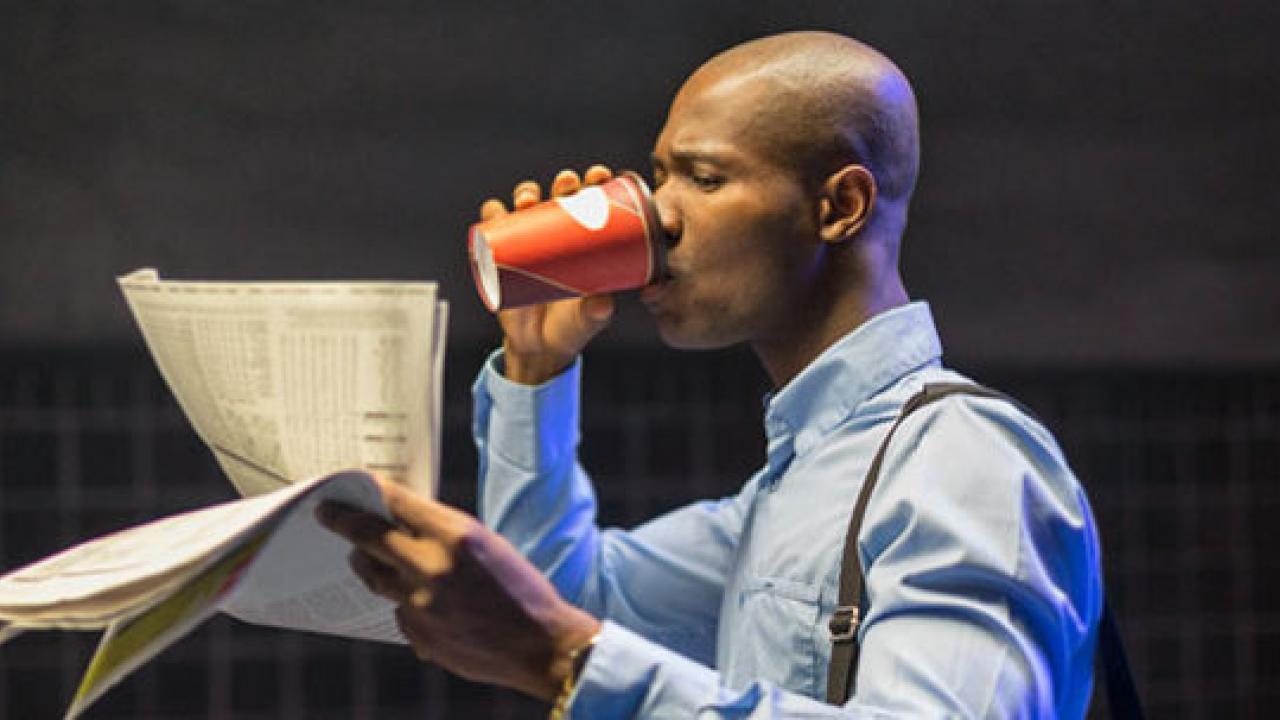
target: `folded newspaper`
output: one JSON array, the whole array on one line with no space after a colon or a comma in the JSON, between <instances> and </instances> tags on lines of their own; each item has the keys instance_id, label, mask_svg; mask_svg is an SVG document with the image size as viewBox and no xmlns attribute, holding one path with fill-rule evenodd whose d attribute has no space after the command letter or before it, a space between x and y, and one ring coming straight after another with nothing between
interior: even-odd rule
<instances>
[{"instance_id":1,"label":"folded newspaper","mask_svg":"<svg viewBox=\"0 0 1280 720\"><path fill-rule=\"evenodd\" d=\"M443 363L447 309L432 283L362 282L166 282L148 268L120 278L119 283L158 368L194 428L244 498L165 518L92 540L0 577L0 643L28 629L106 629L65 717L75 718L119 681L215 613L224 612L251 623L389 642L403 642L388 602L370 593L347 565L348 544L316 523L313 510L322 500L337 500L389 517L371 472L433 495L440 453Z\"/></svg>"}]
</instances>

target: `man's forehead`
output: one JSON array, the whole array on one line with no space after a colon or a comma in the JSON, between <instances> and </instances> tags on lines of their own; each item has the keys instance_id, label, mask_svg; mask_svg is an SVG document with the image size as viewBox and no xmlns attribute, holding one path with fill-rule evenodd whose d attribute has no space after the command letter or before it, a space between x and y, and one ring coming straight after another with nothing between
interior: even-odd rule
<instances>
[{"instance_id":1,"label":"man's forehead","mask_svg":"<svg viewBox=\"0 0 1280 720\"><path fill-rule=\"evenodd\" d=\"M718 108L727 105L750 104L766 101L780 90L779 85L773 77L756 69L742 68L711 68L703 67L689 77L679 91L673 103L673 109L678 105L685 105L704 111L709 108Z\"/></svg>"},{"instance_id":2,"label":"man's forehead","mask_svg":"<svg viewBox=\"0 0 1280 720\"><path fill-rule=\"evenodd\" d=\"M694 75L679 91L670 109L660 142L667 144L672 151L679 149L688 152L724 152L738 148L756 135L752 130L762 116L761 111L773 103L776 90L768 80L755 76L739 74L707 78Z\"/></svg>"}]
</instances>

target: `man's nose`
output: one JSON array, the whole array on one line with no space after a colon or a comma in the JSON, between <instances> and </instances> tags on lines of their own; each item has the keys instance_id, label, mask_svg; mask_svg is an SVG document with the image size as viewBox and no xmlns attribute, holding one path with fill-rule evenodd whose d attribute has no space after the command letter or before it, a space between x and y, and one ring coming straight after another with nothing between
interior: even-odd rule
<instances>
[{"instance_id":1,"label":"man's nose","mask_svg":"<svg viewBox=\"0 0 1280 720\"><path fill-rule=\"evenodd\" d=\"M671 194L667 189L671 184L665 183L653 191L652 200L659 224L663 232L665 244L669 247L675 245L682 230L682 223L679 217L678 207Z\"/></svg>"}]
</instances>

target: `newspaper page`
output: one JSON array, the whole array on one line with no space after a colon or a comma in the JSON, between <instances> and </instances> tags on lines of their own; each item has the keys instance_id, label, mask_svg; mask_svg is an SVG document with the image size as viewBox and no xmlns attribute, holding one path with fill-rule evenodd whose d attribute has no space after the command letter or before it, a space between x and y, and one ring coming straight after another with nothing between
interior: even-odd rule
<instances>
[{"instance_id":1,"label":"newspaper page","mask_svg":"<svg viewBox=\"0 0 1280 720\"><path fill-rule=\"evenodd\" d=\"M91 540L0 577L0 617L16 625L96 629L183 579L213 553L234 542L244 531L272 513L286 497L276 494L216 506L172 516Z\"/></svg>"},{"instance_id":2,"label":"newspaper page","mask_svg":"<svg viewBox=\"0 0 1280 720\"><path fill-rule=\"evenodd\" d=\"M118 682L220 610L252 623L387 642L405 643L395 620L393 603L372 593L349 567L350 543L321 526L314 513L319 503L331 500L368 511L393 522L373 475L354 469L286 486L276 491L173 516L98 538L0 577L0 643L30 628L108 628L65 717L75 718Z\"/></svg>"},{"instance_id":3,"label":"newspaper page","mask_svg":"<svg viewBox=\"0 0 1280 720\"><path fill-rule=\"evenodd\" d=\"M90 540L0 577L0 620L14 627L55 627L67 629L95 629L138 611L170 593L228 549L240 543L245 535L256 531L285 508L326 480L322 478L310 482L292 485L277 492L229 502L156 520ZM344 496L374 507L367 494L348 493ZM367 480L363 473L346 473Z\"/></svg>"},{"instance_id":4,"label":"newspaper page","mask_svg":"<svg viewBox=\"0 0 1280 720\"><path fill-rule=\"evenodd\" d=\"M170 534L195 536L218 517L235 527L225 534L231 541L206 542L203 553L191 546L186 554L200 556L194 571L174 573L181 582L154 601L139 602L117 611L84 675L66 717L75 718L114 685L221 610L251 622L391 642L405 642L396 625L393 605L370 592L350 569L347 558L351 546L345 540L323 528L315 518L315 507L328 500L345 503L391 519L376 483L366 472L351 471L318 478L258 497L228 502L199 513L189 513L152 524L166 523ZM82 571L103 580L95 560L116 545L138 561L124 563L113 575L126 585L136 583L140 576L123 568L155 567L168 548L155 543L149 553L135 541L145 532L129 538L107 536L88 551L62 558L57 574L47 571L40 574L52 585ZM249 608L249 618L235 608Z\"/></svg>"},{"instance_id":5,"label":"newspaper page","mask_svg":"<svg viewBox=\"0 0 1280 720\"><path fill-rule=\"evenodd\" d=\"M394 617L395 604L371 592L349 566L350 542L321 525L314 514L318 503L333 499L358 507L373 508L386 519L391 520L382 503L381 495L374 485L371 495L356 495L357 488L343 488L344 495L336 496L331 492L319 493L299 499L298 508L282 519L280 527L273 533L222 608L224 612L249 623L390 643L406 643Z\"/></svg>"},{"instance_id":6,"label":"newspaper page","mask_svg":"<svg viewBox=\"0 0 1280 720\"><path fill-rule=\"evenodd\" d=\"M254 558L267 536L264 530L187 582L174 593L136 617L123 618L110 625L82 678L80 685L65 716L65 720L74 720L112 687L179 639L188 634L217 611L219 602L237 583L239 575Z\"/></svg>"},{"instance_id":7,"label":"newspaper page","mask_svg":"<svg viewBox=\"0 0 1280 720\"><path fill-rule=\"evenodd\" d=\"M239 493L249 497L301 479L347 467L364 467L428 496L434 494L439 462L442 375L447 306L437 298L433 282L214 282L161 280L156 270L144 269L119 278L119 283L157 365L198 435L210 448Z\"/></svg>"}]
</instances>

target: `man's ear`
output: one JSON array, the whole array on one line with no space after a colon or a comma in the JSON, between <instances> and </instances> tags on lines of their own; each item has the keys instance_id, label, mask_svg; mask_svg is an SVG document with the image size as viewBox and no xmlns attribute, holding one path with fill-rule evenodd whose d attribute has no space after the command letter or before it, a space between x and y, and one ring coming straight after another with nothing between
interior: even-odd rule
<instances>
[{"instance_id":1,"label":"man's ear","mask_svg":"<svg viewBox=\"0 0 1280 720\"><path fill-rule=\"evenodd\" d=\"M851 164L841 168L830 176L824 183L820 203L820 233L823 241L829 243L840 243L856 235L869 219L877 198L877 186L873 174L863 165Z\"/></svg>"}]
</instances>

